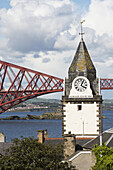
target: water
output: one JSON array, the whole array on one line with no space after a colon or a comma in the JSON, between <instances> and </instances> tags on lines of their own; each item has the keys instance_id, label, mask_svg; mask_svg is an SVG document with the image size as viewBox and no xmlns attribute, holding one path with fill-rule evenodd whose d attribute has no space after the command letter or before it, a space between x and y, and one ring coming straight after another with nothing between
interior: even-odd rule
<instances>
[{"instance_id":1,"label":"water","mask_svg":"<svg viewBox=\"0 0 113 170\"><path fill-rule=\"evenodd\" d=\"M62 121L60 120L0 120L0 131L5 134L6 137L6 141L9 142L14 138L20 138L20 136L26 137L33 136L36 138L37 138L37 130L42 129L47 129L50 138L51 137L62 137ZM103 115L107 117L107 119L103 119L103 129L104 131L112 127L113 127L113 111L103 111ZM15 116L13 115L24 117L28 114L33 115L37 115L37 116L45 112L42 111L40 112L9 112L1 114L0 117Z\"/></svg>"},{"instance_id":2,"label":"water","mask_svg":"<svg viewBox=\"0 0 113 170\"><path fill-rule=\"evenodd\" d=\"M60 120L0 120L0 130L6 137L6 141L9 142L12 140L10 139L19 138L22 136L24 137L35 136L33 137L37 138L37 130L43 129L47 129L50 138L51 137L61 137L62 131L62 121ZM28 114L30 115L34 115L38 116L44 113L46 111L42 111L38 112L6 112L0 115L0 118L5 118L11 116L17 116L24 117Z\"/></svg>"},{"instance_id":3,"label":"water","mask_svg":"<svg viewBox=\"0 0 113 170\"><path fill-rule=\"evenodd\" d=\"M107 130L108 129L113 127L113 111L103 111L103 116L108 117L105 119L103 119L103 131Z\"/></svg>"},{"instance_id":4,"label":"water","mask_svg":"<svg viewBox=\"0 0 113 170\"><path fill-rule=\"evenodd\" d=\"M26 115L34 115L38 116L46 112L47 111L35 111L31 112L27 111L28 112L5 112L1 114L0 113L0 118L5 118L11 116L18 116L24 118L22 117L26 117Z\"/></svg>"}]
</instances>

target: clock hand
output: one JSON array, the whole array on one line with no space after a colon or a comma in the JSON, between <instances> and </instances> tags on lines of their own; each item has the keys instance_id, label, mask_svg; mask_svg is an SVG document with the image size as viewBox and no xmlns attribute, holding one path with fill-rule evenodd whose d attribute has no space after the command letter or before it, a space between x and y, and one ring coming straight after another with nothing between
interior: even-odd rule
<instances>
[{"instance_id":1,"label":"clock hand","mask_svg":"<svg viewBox=\"0 0 113 170\"><path fill-rule=\"evenodd\" d=\"M82 79L81 86L84 87L83 85L84 81Z\"/></svg>"},{"instance_id":2,"label":"clock hand","mask_svg":"<svg viewBox=\"0 0 113 170\"><path fill-rule=\"evenodd\" d=\"M84 88L86 88L86 86L84 82L85 81L82 81L81 86Z\"/></svg>"}]
</instances>

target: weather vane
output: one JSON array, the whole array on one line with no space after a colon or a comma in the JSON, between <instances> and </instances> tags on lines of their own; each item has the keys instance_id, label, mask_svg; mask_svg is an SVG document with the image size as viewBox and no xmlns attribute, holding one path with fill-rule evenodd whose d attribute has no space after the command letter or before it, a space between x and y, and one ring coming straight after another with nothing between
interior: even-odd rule
<instances>
[{"instance_id":1,"label":"weather vane","mask_svg":"<svg viewBox=\"0 0 113 170\"><path fill-rule=\"evenodd\" d=\"M81 23L81 32L78 34L81 35L81 40L83 37L83 33L84 35L83 30L82 24L86 21L84 20L83 20L79 23Z\"/></svg>"}]
</instances>

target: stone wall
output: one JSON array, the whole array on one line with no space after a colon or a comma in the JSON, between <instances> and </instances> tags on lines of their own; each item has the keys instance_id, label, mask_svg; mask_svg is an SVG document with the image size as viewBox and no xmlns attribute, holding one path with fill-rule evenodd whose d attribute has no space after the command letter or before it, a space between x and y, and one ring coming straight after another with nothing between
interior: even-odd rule
<instances>
[{"instance_id":1,"label":"stone wall","mask_svg":"<svg viewBox=\"0 0 113 170\"><path fill-rule=\"evenodd\" d=\"M64 136L64 157L65 159L72 155L74 152L75 154L75 146L76 144L75 135L71 134L68 134Z\"/></svg>"}]
</instances>

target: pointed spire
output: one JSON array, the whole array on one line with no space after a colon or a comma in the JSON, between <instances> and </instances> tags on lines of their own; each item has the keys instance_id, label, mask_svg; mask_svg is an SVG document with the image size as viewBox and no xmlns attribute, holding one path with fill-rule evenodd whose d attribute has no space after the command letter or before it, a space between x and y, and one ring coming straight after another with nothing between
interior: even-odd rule
<instances>
[{"instance_id":1,"label":"pointed spire","mask_svg":"<svg viewBox=\"0 0 113 170\"><path fill-rule=\"evenodd\" d=\"M81 40L79 44L78 48L75 55L70 67L68 72L70 81L72 81L75 77L79 76L83 76L87 77L90 81L92 81L96 79L96 71L92 61L89 54L84 41L83 38L83 33L84 35L82 27L83 20L81 23L81 31L80 36L81 34Z\"/></svg>"}]
</instances>

